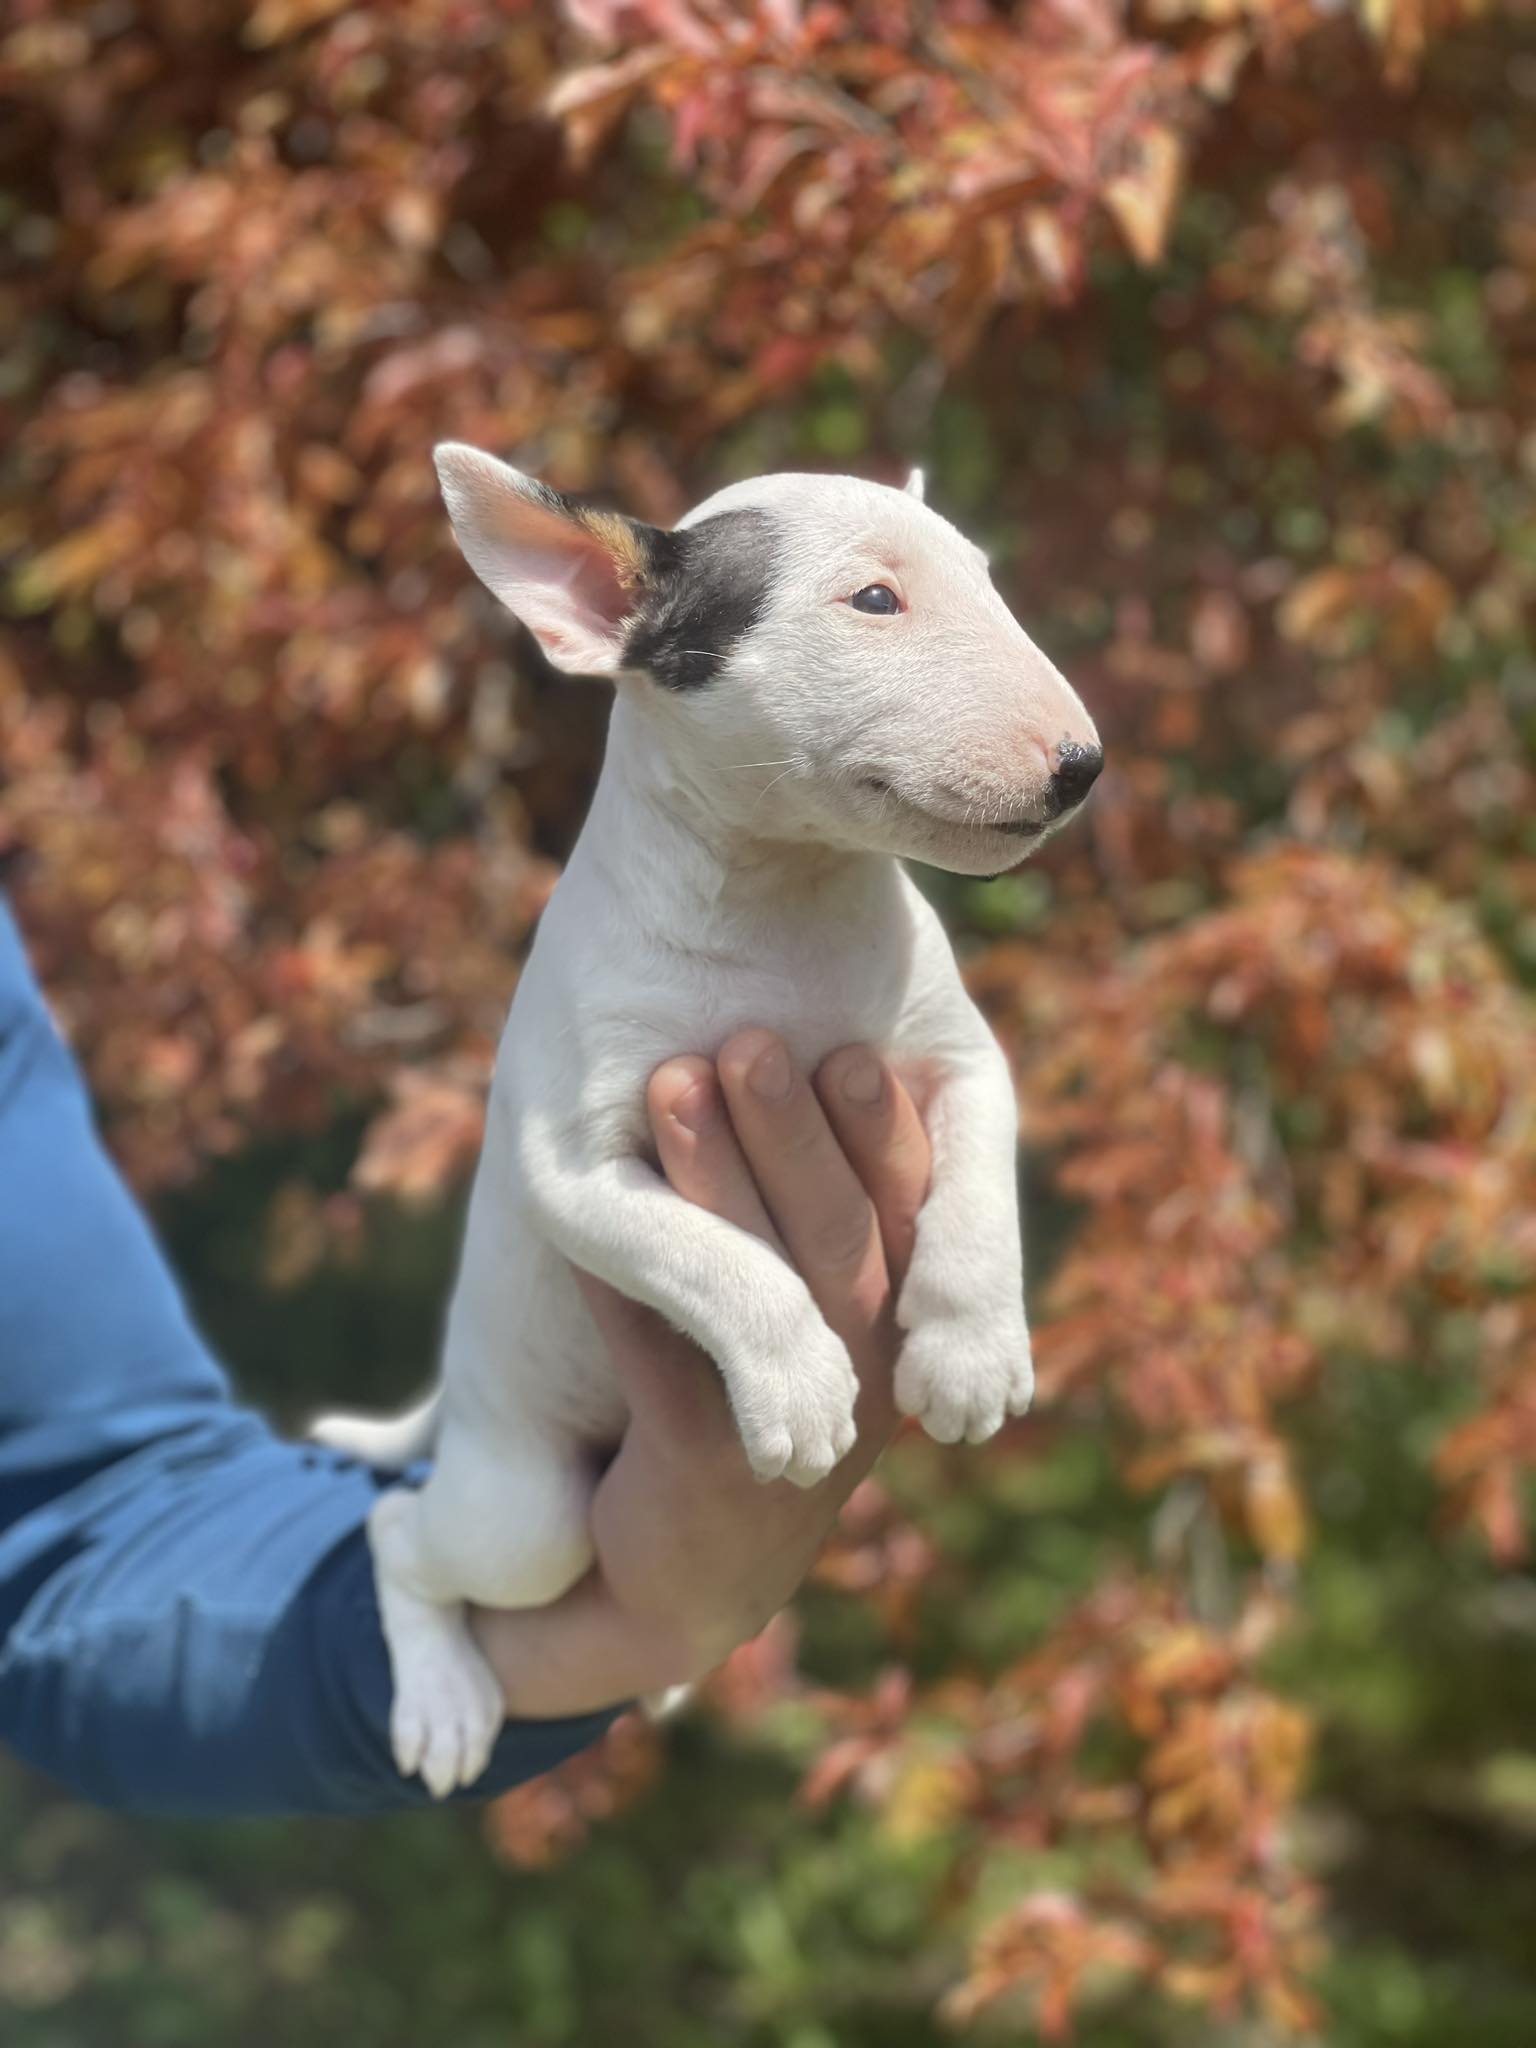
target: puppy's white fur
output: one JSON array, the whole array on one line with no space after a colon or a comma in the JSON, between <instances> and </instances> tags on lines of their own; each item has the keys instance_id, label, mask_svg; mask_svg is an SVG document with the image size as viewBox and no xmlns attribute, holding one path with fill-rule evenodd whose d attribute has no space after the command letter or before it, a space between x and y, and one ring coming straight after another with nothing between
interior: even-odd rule
<instances>
[{"instance_id":1,"label":"puppy's white fur","mask_svg":"<svg viewBox=\"0 0 1536 2048\"><path fill-rule=\"evenodd\" d=\"M744 561L761 581L755 618L726 647L697 647L709 680L678 690L626 665L626 633L644 596L644 552L622 520L586 520L489 456L450 444L437 456L448 506L467 558L564 667L614 672L619 688L604 767L587 824L544 917L503 1037L448 1328L439 1395L400 1426L332 1417L316 1434L386 1464L437 1446L427 1485L384 1494L369 1525L396 1691L393 1732L398 1764L440 1795L481 1773L503 1716L499 1693L464 1624L464 1601L511 1608L554 1601L588 1567L592 1452L622 1434L625 1407L571 1273L574 1264L661 1312L717 1360L754 1472L813 1484L852 1446L855 1384L851 1361L796 1273L762 1242L679 1199L644 1159L646 1078L681 1050L711 1055L743 1026L776 1028L805 1070L851 1039L882 1046L920 1097L934 1150L932 1183L902 1295L897 1400L940 1441L982 1440L1027 1405L1033 1384L1023 1304L1012 1089L1004 1058L963 989L941 924L897 862L902 854L973 875L1009 868L1059 820L1050 775L1062 745L1097 747L1080 700L1002 605L978 550L922 502L918 477L905 493L850 478L777 475L731 486L689 514L680 531L746 511ZM872 616L849 599L872 584L895 591L901 610Z\"/></svg>"}]
</instances>

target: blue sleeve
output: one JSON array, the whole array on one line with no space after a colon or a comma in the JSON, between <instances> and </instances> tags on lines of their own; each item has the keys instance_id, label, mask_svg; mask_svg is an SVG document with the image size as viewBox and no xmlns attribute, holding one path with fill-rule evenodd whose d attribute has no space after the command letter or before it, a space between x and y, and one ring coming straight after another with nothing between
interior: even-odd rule
<instances>
[{"instance_id":1,"label":"blue sleeve","mask_svg":"<svg viewBox=\"0 0 1536 2048\"><path fill-rule=\"evenodd\" d=\"M374 1813L428 1803L419 1780L401 1781L387 1748L390 1683L363 1523L379 1482L341 1455L279 1440L260 1416L240 1407L197 1334L145 1222L100 1145L80 1077L46 1014L7 908L0 900L0 1741L83 1797L112 1806L178 1814ZM557 1764L598 1737L611 1713L563 1721L509 1723L473 1797L488 1797Z\"/></svg>"}]
</instances>

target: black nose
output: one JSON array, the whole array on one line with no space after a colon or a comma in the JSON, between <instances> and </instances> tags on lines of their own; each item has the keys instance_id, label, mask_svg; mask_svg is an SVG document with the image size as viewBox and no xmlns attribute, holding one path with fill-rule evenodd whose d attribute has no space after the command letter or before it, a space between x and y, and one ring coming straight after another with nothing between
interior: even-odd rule
<instances>
[{"instance_id":1,"label":"black nose","mask_svg":"<svg viewBox=\"0 0 1536 2048\"><path fill-rule=\"evenodd\" d=\"M1058 809L1064 810L1080 802L1086 795L1101 771L1104 759L1102 747L1097 744L1088 745L1066 740L1059 746L1057 765L1052 776L1052 786Z\"/></svg>"}]
</instances>

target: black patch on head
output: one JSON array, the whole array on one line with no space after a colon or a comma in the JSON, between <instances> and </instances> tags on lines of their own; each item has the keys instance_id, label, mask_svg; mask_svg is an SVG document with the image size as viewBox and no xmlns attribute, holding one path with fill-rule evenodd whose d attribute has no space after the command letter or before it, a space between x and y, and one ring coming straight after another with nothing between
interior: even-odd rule
<instances>
[{"instance_id":1,"label":"black patch on head","mask_svg":"<svg viewBox=\"0 0 1536 2048\"><path fill-rule=\"evenodd\" d=\"M623 666L647 670L662 686L686 692L712 683L722 662L763 614L772 562L772 525L761 510L744 509L716 515L693 528L665 533L648 530L649 571L637 616L625 642Z\"/></svg>"}]
</instances>

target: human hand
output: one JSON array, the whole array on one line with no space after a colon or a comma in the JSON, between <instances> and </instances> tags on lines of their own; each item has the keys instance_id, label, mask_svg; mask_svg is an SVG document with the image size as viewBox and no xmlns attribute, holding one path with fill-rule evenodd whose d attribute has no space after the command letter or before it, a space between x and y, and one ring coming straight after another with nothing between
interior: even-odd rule
<instances>
[{"instance_id":1,"label":"human hand","mask_svg":"<svg viewBox=\"0 0 1536 2048\"><path fill-rule=\"evenodd\" d=\"M872 1466L897 1423L891 1379L900 1342L893 1310L929 1180L930 1151L918 1112L900 1081L865 1048L847 1047L826 1060L812 1081L793 1071L781 1042L768 1032L748 1031L728 1042L715 1066L699 1057L669 1060L651 1080L648 1103L659 1163L676 1192L772 1243L800 1272L830 1326L847 1343L859 1378L858 1441L825 1482L810 1489L753 1479L713 1362L651 1312L584 1277L582 1286L630 1405L631 1423L592 1503L596 1565L585 1580L551 1608L474 1616L482 1647L503 1680L510 1712L524 1716L572 1713L698 1677L762 1627L804 1579L849 1493Z\"/></svg>"}]
</instances>

